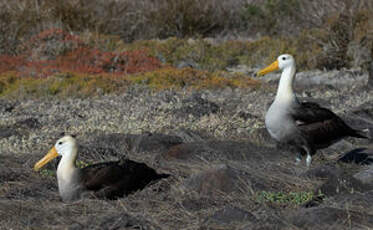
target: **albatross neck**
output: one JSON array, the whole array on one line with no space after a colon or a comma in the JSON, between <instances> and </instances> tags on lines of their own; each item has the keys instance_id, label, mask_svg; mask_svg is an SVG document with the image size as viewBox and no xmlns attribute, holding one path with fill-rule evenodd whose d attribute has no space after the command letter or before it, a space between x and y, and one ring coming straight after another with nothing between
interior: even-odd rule
<instances>
[{"instance_id":1,"label":"albatross neck","mask_svg":"<svg viewBox=\"0 0 373 230\"><path fill-rule=\"evenodd\" d=\"M72 150L68 150L71 152L66 153L62 156L61 160L58 165L57 172L57 177L60 179L65 180L69 180L73 175L77 168L76 169L75 163L77 155L77 149L75 148L70 149Z\"/></svg>"},{"instance_id":2,"label":"albatross neck","mask_svg":"<svg viewBox=\"0 0 373 230\"><path fill-rule=\"evenodd\" d=\"M296 101L295 92L294 94L293 87L293 82L296 69L294 64L283 69L280 80L277 92L275 99L276 102L288 102L290 103Z\"/></svg>"}]
</instances>

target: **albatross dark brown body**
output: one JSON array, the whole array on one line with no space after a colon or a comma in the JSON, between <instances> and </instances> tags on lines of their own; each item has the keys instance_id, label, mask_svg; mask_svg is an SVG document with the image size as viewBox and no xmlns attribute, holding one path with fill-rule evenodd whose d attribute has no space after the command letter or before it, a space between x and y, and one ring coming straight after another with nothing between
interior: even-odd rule
<instances>
[{"instance_id":1,"label":"albatross dark brown body","mask_svg":"<svg viewBox=\"0 0 373 230\"><path fill-rule=\"evenodd\" d=\"M114 199L120 197L125 196L138 190L140 190L153 181L169 176L166 174L157 174L155 170L142 163L135 162L127 159L124 159L120 161L99 163L80 169L79 172L80 182L84 190L94 192L93 195L99 198Z\"/></svg>"},{"instance_id":2,"label":"albatross dark brown body","mask_svg":"<svg viewBox=\"0 0 373 230\"><path fill-rule=\"evenodd\" d=\"M307 140L308 144L311 149L311 155L313 155L317 149L325 148L338 141L345 137L367 138L362 132L354 129L349 126L339 117L331 111L318 105L318 104L309 102L301 103L292 110L291 115L301 135ZM294 138L294 141L297 145L297 138ZM299 146L302 143L298 143Z\"/></svg>"}]
</instances>

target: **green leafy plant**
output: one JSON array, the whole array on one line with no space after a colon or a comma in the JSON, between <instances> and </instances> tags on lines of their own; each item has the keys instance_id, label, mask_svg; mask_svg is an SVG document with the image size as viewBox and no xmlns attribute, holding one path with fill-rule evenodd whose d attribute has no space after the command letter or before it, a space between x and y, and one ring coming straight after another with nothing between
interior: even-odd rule
<instances>
[{"instance_id":1,"label":"green leafy plant","mask_svg":"<svg viewBox=\"0 0 373 230\"><path fill-rule=\"evenodd\" d=\"M310 201L316 197L318 197L323 196L320 191L318 194L314 194L314 192L290 192L286 193L282 192L274 192L262 191L255 194L255 199L259 202L264 203L266 202L279 204L290 205L301 205L305 203Z\"/></svg>"},{"instance_id":2,"label":"green leafy plant","mask_svg":"<svg viewBox=\"0 0 373 230\"><path fill-rule=\"evenodd\" d=\"M53 178L56 174L55 170L45 169L41 169L39 173L43 176L48 177L52 177L53 175Z\"/></svg>"}]
</instances>

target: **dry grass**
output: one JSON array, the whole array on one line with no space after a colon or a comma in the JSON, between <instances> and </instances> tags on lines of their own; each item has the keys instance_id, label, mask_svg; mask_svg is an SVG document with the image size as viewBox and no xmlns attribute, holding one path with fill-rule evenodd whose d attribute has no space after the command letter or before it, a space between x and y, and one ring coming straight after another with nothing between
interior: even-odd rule
<instances>
[{"instance_id":1,"label":"dry grass","mask_svg":"<svg viewBox=\"0 0 373 230\"><path fill-rule=\"evenodd\" d=\"M28 161L24 162L24 155L12 156L5 155L1 164L0 176L6 181L1 184L0 196L4 198L0 200L0 213L2 217L0 228L7 228L10 224L15 229L53 228L60 229L68 228L110 229L117 228L136 229L136 225L142 229L174 229L182 227L184 229L198 229L202 227L214 226L214 221L207 221L210 216L228 205L256 215L261 219L263 210L270 211L266 215L272 218L276 218L275 212L286 209L290 210L298 208L299 204L291 202L281 203L261 200L256 185L252 181L266 181L268 192L274 191L289 192L311 191L316 182L305 179L301 179L289 174L288 167L290 163L289 158L282 162L283 166L275 166L276 162L261 164L255 163L250 155L242 154L250 159L241 162L233 160L227 161L223 155L210 162L201 158L197 161L186 161L182 162L172 159L157 161L156 153L142 153L130 152L127 157L139 161L144 162L156 168L166 168L173 174L169 179L163 180L127 197L113 201L86 199L70 204L65 204L60 201L57 190L55 176L31 172L32 165L40 154L32 154ZM188 185L186 176L196 175L222 164L227 164L233 170L241 173L236 183L237 190L232 192L222 191L206 192L203 190L199 192ZM12 179L4 174L7 170L14 170L19 168L17 176ZM240 226L233 222L221 225L226 229ZM262 153L255 153L259 158ZM102 155L96 156L102 160ZM285 225L292 226L284 221ZM245 222L240 224L245 227Z\"/></svg>"},{"instance_id":2,"label":"dry grass","mask_svg":"<svg viewBox=\"0 0 373 230\"><path fill-rule=\"evenodd\" d=\"M192 117L192 112L179 113L180 108L188 108L192 105L187 99L195 98L192 91L158 91L133 89L118 95L107 95L93 98L73 99L44 98L20 100L11 108L1 110L0 131L7 127L18 132L9 137L0 138L1 155L0 170L0 229L11 226L15 229L77 229L81 228L98 229L234 229L276 228L281 229L300 229L305 228L326 229L331 226L342 230L347 219L351 228L371 229L373 223L368 219L371 215L372 194L370 190L366 192L348 183L348 177L340 177L329 180L303 177L307 171L304 161L298 166L294 165L294 154L280 151L267 139L254 145L256 127L263 127L264 104L272 100L275 88L259 90L243 89L231 90L225 89L205 90L197 93L219 106L217 111L210 108L210 113ZM32 171L33 164L45 154L62 131L76 134L81 146L79 165L117 158L122 154L133 160L145 163L160 172L172 174L169 178L165 179L127 197L112 201L88 199L72 204L63 204L59 199L53 163L49 164L46 172L36 173ZM359 88L351 93L350 86L335 88L315 86L307 89L317 98L325 98L337 112L350 111L359 104L369 101L369 95ZM134 140L127 145L123 144L126 133L136 134L143 132L156 132L176 134L192 139L184 143L185 148L178 148L173 152L153 150L143 152L136 146L146 142ZM335 159L319 159L315 157L310 170L329 166L332 174L341 170L352 175L364 169L357 165L353 166L335 163ZM324 202L313 207L305 207L305 203L317 195L319 186L328 181L330 186L328 191L334 194L325 196ZM22 126L25 116L39 120L40 125L35 128ZM193 69L168 69L165 74L185 70L185 75L196 74ZM191 108L202 113L207 106L205 102ZM332 148L325 152L341 153L347 150L342 145L340 151ZM180 129L188 129L183 133ZM334 193L338 189L340 194Z\"/></svg>"},{"instance_id":3,"label":"dry grass","mask_svg":"<svg viewBox=\"0 0 373 230\"><path fill-rule=\"evenodd\" d=\"M256 37L257 33L268 35L298 35L303 29L318 28L324 28L324 23L330 15L344 13L355 15L362 11L372 12L373 8L371 1L367 0L352 1L346 0L341 1L335 0L330 1L258 0L247 1L241 0L220 1L216 0L203 1L199 0L176 1L166 0L156 1L148 0L134 1L124 0L116 1L112 0L108 1L97 0L93 1L81 0L70 0L63 3L56 0L49 1L45 0L31 1L21 0L11 1L1 0L0 5L1 30L0 41L0 53L14 53L16 46L23 40L44 30L57 27L67 31L80 32L88 31L103 34L118 35L126 42L146 39L176 37L183 38L193 36L211 37L222 36L234 37L242 35L246 37Z\"/></svg>"},{"instance_id":4,"label":"dry grass","mask_svg":"<svg viewBox=\"0 0 373 230\"><path fill-rule=\"evenodd\" d=\"M166 169L172 176L124 198L112 201L91 199L86 199L70 204L65 204L60 201L58 194L54 175L44 175L31 172L32 165L40 154L31 154L29 159L25 162L23 153L17 156L4 155L0 175L5 182L1 182L0 196L4 199L0 200L0 213L2 217L0 227L6 229L10 225L15 229L33 229L37 228L50 229L81 228L98 229L179 229L195 229L219 227L219 229L245 229L249 227L266 225L283 229L298 229L295 225L283 216L301 208L304 203L317 196L313 192L320 183L319 181L299 177L293 164L292 159L285 154L277 155L273 152L253 152L241 153L247 160L227 160L225 155L217 155L208 160L201 157L195 160L162 159L157 157L157 153L148 152L144 153L129 152L127 156L134 160L144 162L159 170ZM233 191L212 191L196 189L189 179L207 171L215 169L222 164L227 165L231 170L238 172ZM219 211L231 207L254 216L255 220L249 219L245 221L241 220L237 222L219 222L226 217L214 217ZM344 210L357 216L366 209L351 205ZM12 179L5 172L11 170L18 175ZM350 226L356 226L355 216L351 219ZM268 153L272 155L272 161L266 161ZM97 155L100 159L111 156ZM257 187L259 182L267 188ZM251 146L247 143L240 143L244 146ZM332 202L331 207L338 206Z\"/></svg>"}]
</instances>

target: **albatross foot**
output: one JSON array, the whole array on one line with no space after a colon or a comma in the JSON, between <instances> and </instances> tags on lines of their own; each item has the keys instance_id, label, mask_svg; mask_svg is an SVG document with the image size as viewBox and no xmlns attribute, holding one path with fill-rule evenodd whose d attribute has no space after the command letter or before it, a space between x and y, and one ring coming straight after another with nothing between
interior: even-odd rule
<instances>
[{"instance_id":1,"label":"albatross foot","mask_svg":"<svg viewBox=\"0 0 373 230\"><path fill-rule=\"evenodd\" d=\"M295 158L295 165L299 165L301 161L302 158L301 153L298 153L296 157Z\"/></svg>"}]
</instances>

